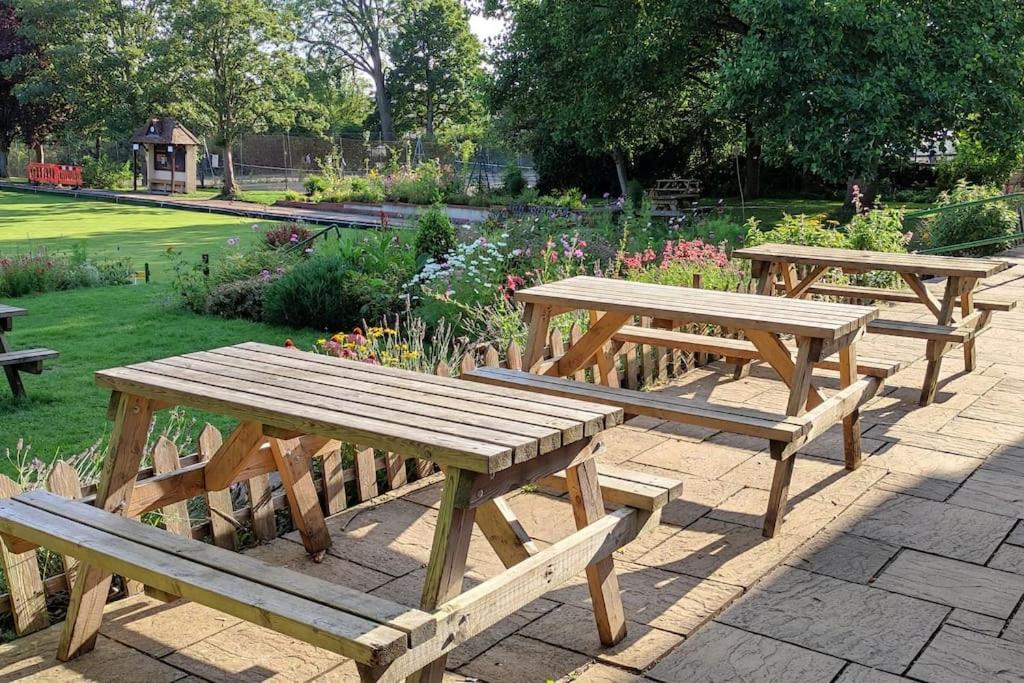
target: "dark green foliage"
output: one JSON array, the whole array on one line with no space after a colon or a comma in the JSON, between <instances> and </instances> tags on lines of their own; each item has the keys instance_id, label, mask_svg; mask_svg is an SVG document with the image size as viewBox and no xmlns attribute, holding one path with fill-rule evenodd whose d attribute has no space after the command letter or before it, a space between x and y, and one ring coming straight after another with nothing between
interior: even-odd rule
<instances>
[{"instance_id":1,"label":"dark green foliage","mask_svg":"<svg viewBox=\"0 0 1024 683\"><path fill-rule=\"evenodd\" d=\"M443 261L446 254L455 248L457 242L455 228L444 209L439 206L433 206L419 217L418 224L419 231L416 238L415 247L417 256L421 258L425 257L432 258L437 261Z\"/></svg>"},{"instance_id":2,"label":"dark green foliage","mask_svg":"<svg viewBox=\"0 0 1024 683\"><path fill-rule=\"evenodd\" d=\"M514 162L510 162L504 169L502 177L503 189L506 194L514 196L520 195L526 188L526 181L518 164Z\"/></svg>"},{"instance_id":3,"label":"dark green foliage","mask_svg":"<svg viewBox=\"0 0 1024 683\"><path fill-rule=\"evenodd\" d=\"M972 204L943 211L930 219L931 224L928 228L928 239L933 247L948 246L1009 235L1017 232L1018 224L1017 215L1012 204L1005 201L996 201ZM938 203L941 207L1001 196L1001 192L994 187L975 186L960 182L953 191L941 193ZM960 253L975 255L987 255L996 253L1005 248L1005 242L973 248Z\"/></svg>"},{"instance_id":4,"label":"dark green foliage","mask_svg":"<svg viewBox=\"0 0 1024 683\"><path fill-rule=\"evenodd\" d=\"M315 194L322 194L326 192L331 188L327 180L321 176L317 175L312 175L307 177L303 184L307 195L311 196Z\"/></svg>"},{"instance_id":5,"label":"dark green foliage","mask_svg":"<svg viewBox=\"0 0 1024 683\"><path fill-rule=\"evenodd\" d=\"M942 159L938 164L936 170L936 183L941 190L955 190L959 181L964 180L972 184L1000 186L1007 182L1014 171L1020 169L1024 155L1020 145L1015 145L1005 149L993 150L984 148L978 140L970 136L962 135L957 137L955 157Z\"/></svg>"},{"instance_id":6,"label":"dark green foliage","mask_svg":"<svg viewBox=\"0 0 1024 683\"><path fill-rule=\"evenodd\" d=\"M82 164L82 177L83 183L86 187L104 189L115 189L127 187L132 183L132 170L129 162L119 163L110 160L103 156L98 159L87 157Z\"/></svg>"},{"instance_id":7,"label":"dark green foliage","mask_svg":"<svg viewBox=\"0 0 1024 683\"><path fill-rule=\"evenodd\" d=\"M210 293L206 302L206 313L226 318L234 318L255 321L262 321L264 296L267 283L259 279L250 279L222 284L214 288Z\"/></svg>"},{"instance_id":8,"label":"dark green foliage","mask_svg":"<svg viewBox=\"0 0 1024 683\"><path fill-rule=\"evenodd\" d=\"M627 184L627 198L630 204L634 209L638 209L642 205L645 194L645 189L642 182L636 179L632 179Z\"/></svg>"},{"instance_id":9,"label":"dark green foliage","mask_svg":"<svg viewBox=\"0 0 1024 683\"><path fill-rule=\"evenodd\" d=\"M385 279L360 272L355 265L337 254L312 258L298 265L267 287L264 299L264 317L267 322L298 328L308 327L323 330L345 330L361 325L365 321L376 321L397 310L399 303L395 286Z\"/></svg>"}]
</instances>

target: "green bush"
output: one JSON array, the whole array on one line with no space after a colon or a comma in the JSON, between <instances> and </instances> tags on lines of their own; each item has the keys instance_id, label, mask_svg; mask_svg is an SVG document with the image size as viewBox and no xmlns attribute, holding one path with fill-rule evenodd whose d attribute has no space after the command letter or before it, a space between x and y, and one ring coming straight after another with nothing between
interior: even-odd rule
<instances>
[{"instance_id":1,"label":"green bush","mask_svg":"<svg viewBox=\"0 0 1024 683\"><path fill-rule=\"evenodd\" d=\"M294 202L301 201L307 197L294 190L289 190L284 191L283 198L286 201Z\"/></svg>"},{"instance_id":2,"label":"green bush","mask_svg":"<svg viewBox=\"0 0 1024 683\"><path fill-rule=\"evenodd\" d=\"M206 301L206 313L226 318L236 318L254 321L261 321L263 317L263 303L267 282L258 278L225 283L212 289Z\"/></svg>"},{"instance_id":3,"label":"green bush","mask_svg":"<svg viewBox=\"0 0 1024 683\"><path fill-rule=\"evenodd\" d=\"M129 186L132 181L132 172L130 164L126 161L122 164L111 161L104 155L97 159L88 156L82 163L82 177L84 186L93 188L106 189L115 189Z\"/></svg>"},{"instance_id":4,"label":"green bush","mask_svg":"<svg viewBox=\"0 0 1024 683\"><path fill-rule=\"evenodd\" d=\"M108 285L126 285L134 283L134 271L132 259L125 257L120 258L96 262L94 266L97 269L101 284Z\"/></svg>"},{"instance_id":5,"label":"green bush","mask_svg":"<svg viewBox=\"0 0 1024 683\"><path fill-rule=\"evenodd\" d=\"M398 294L396 286L384 278L376 277L361 272L344 258L336 255L318 255L299 264L284 275L267 286L264 298L263 312L266 321L298 328L307 327L325 330L343 330L362 325L363 321L378 321L398 308Z\"/></svg>"},{"instance_id":6,"label":"green bush","mask_svg":"<svg viewBox=\"0 0 1024 683\"><path fill-rule=\"evenodd\" d=\"M415 244L416 255L420 258L425 257L440 261L444 259L445 255L456 247L457 242L455 228L443 207L436 204L418 218L418 232Z\"/></svg>"},{"instance_id":7,"label":"green bush","mask_svg":"<svg viewBox=\"0 0 1024 683\"><path fill-rule=\"evenodd\" d=\"M967 135L958 135L956 142L956 156L940 160L936 167L936 181L940 190L954 191L961 180L972 184L1000 186L1008 180L1014 171L1020 169L1024 150L1019 147L1012 147L995 151L985 149L977 139Z\"/></svg>"},{"instance_id":8,"label":"green bush","mask_svg":"<svg viewBox=\"0 0 1024 683\"><path fill-rule=\"evenodd\" d=\"M1011 204L1004 201L993 201L948 209L933 216L926 224L927 239L933 247L948 246L1016 234L1018 227L1018 217ZM952 191L941 193L938 202L939 207L949 206L1002 196L996 187L972 185L962 181ZM961 252L976 255L988 255L996 253L1005 248L1005 242L968 249Z\"/></svg>"},{"instance_id":9,"label":"green bush","mask_svg":"<svg viewBox=\"0 0 1024 683\"><path fill-rule=\"evenodd\" d=\"M331 189L330 184L326 178L318 175L311 175L306 178L303 185L307 195L312 196L316 194L322 194L327 192Z\"/></svg>"},{"instance_id":10,"label":"green bush","mask_svg":"<svg viewBox=\"0 0 1024 683\"><path fill-rule=\"evenodd\" d=\"M743 244L748 231L748 227L723 216L716 216L703 219L691 225L687 225L677 217L669 220L669 227L678 226L677 230L688 239L694 239L698 238L710 244L720 244L725 243L731 248L737 248Z\"/></svg>"},{"instance_id":11,"label":"green bush","mask_svg":"<svg viewBox=\"0 0 1024 683\"><path fill-rule=\"evenodd\" d=\"M514 196L520 195L526 187L526 181L520 168L516 162L512 161L504 168L502 178L503 188L505 193Z\"/></svg>"},{"instance_id":12,"label":"green bush","mask_svg":"<svg viewBox=\"0 0 1024 683\"><path fill-rule=\"evenodd\" d=\"M840 248L847 246L845 235L830 225L826 225L819 219L802 214L794 216L786 213L773 229L766 231L760 230L759 221L754 218L748 219L746 241L747 247L767 243L775 243Z\"/></svg>"},{"instance_id":13,"label":"green bush","mask_svg":"<svg viewBox=\"0 0 1024 683\"><path fill-rule=\"evenodd\" d=\"M640 208L646 195L645 189L640 180L632 179L627 182L627 199L630 205L636 209Z\"/></svg>"},{"instance_id":14,"label":"green bush","mask_svg":"<svg viewBox=\"0 0 1024 683\"><path fill-rule=\"evenodd\" d=\"M451 177L436 161L427 161L417 166L415 170L409 170L399 171L390 177L390 187L387 191L387 197L394 201L425 205L437 203L441 201L449 188Z\"/></svg>"}]
</instances>

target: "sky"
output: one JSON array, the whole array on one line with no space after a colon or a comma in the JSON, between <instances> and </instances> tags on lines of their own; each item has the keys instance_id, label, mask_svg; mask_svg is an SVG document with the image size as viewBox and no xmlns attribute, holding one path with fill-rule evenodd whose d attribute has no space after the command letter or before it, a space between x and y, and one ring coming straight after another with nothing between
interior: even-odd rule
<instances>
[{"instance_id":1,"label":"sky","mask_svg":"<svg viewBox=\"0 0 1024 683\"><path fill-rule=\"evenodd\" d=\"M504 23L501 19L485 17L473 14L470 18L470 27L474 34L484 43L490 38L492 38L500 34L504 27Z\"/></svg>"}]
</instances>

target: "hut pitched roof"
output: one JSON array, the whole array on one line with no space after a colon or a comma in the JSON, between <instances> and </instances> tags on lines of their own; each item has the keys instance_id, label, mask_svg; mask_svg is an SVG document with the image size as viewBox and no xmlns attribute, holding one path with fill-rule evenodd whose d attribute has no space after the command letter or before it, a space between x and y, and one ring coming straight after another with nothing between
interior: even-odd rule
<instances>
[{"instance_id":1,"label":"hut pitched roof","mask_svg":"<svg viewBox=\"0 0 1024 683\"><path fill-rule=\"evenodd\" d=\"M131 140L132 143L154 144L197 145L201 143L195 135L173 118L164 117L150 119L147 123L136 130Z\"/></svg>"}]
</instances>

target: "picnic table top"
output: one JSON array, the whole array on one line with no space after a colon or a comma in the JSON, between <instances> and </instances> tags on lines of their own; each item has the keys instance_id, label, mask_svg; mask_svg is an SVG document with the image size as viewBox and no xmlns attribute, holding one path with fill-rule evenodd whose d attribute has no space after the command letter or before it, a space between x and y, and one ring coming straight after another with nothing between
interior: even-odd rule
<instances>
[{"instance_id":1,"label":"picnic table top","mask_svg":"<svg viewBox=\"0 0 1024 683\"><path fill-rule=\"evenodd\" d=\"M771 243L736 250L733 255L753 260L782 262L798 264L843 267L946 276L981 278L989 277L1010 267L1009 263L995 259L955 257L934 255L903 253L894 253Z\"/></svg>"},{"instance_id":2,"label":"picnic table top","mask_svg":"<svg viewBox=\"0 0 1024 683\"><path fill-rule=\"evenodd\" d=\"M0 304L0 319L5 318L10 318L12 317L26 315L27 313L26 309Z\"/></svg>"},{"instance_id":3,"label":"picnic table top","mask_svg":"<svg viewBox=\"0 0 1024 683\"><path fill-rule=\"evenodd\" d=\"M96 382L101 387L174 405L183 405L302 434L315 434L478 472L493 473L575 442L623 421L622 409L575 400L486 386L471 382L391 368L257 343L243 344L96 372Z\"/></svg>"},{"instance_id":4,"label":"picnic table top","mask_svg":"<svg viewBox=\"0 0 1024 683\"><path fill-rule=\"evenodd\" d=\"M761 330L779 334L791 334L831 341L857 330L878 317L878 310L874 307L829 303L644 283L585 276L580 276L523 290L515 294L518 301L566 308L626 313L679 322L693 322L719 325L727 328Z\"/></svg>"}]
</instances>

